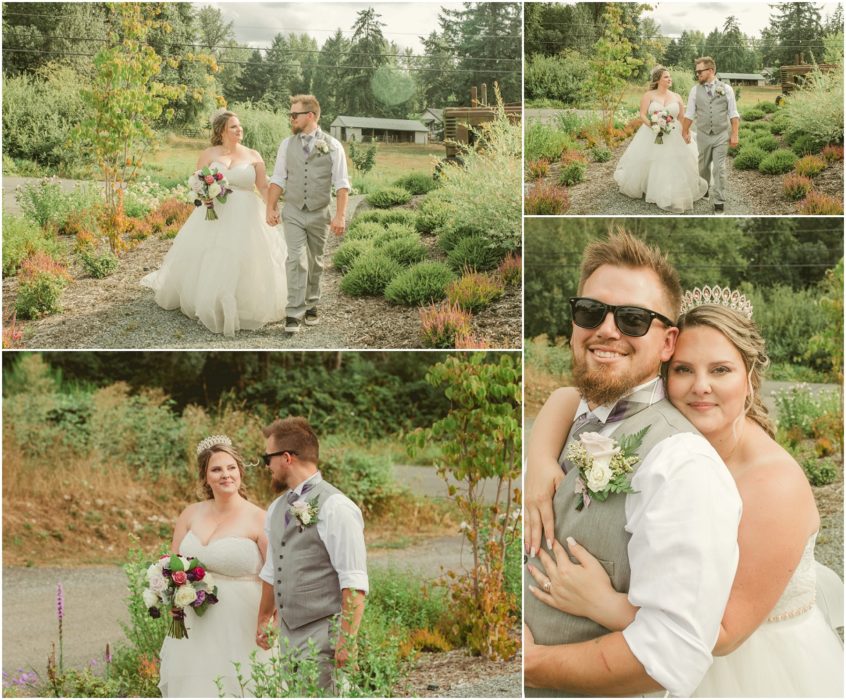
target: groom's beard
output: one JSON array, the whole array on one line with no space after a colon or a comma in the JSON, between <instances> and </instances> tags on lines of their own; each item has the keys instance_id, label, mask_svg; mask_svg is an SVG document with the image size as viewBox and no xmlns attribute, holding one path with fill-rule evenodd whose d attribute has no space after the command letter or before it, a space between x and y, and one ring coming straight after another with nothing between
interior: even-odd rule
<instances>
[{"instance_id":1,"label":"groom's beard","mask_svg":"<svg viewBox=\"0 0 846 700\"><path fill-rule=\"evenodd\" d=\"M589 369L585 360L581 359L573 351L572 356L572 378L573 384L578 390L585 401L592 406L606 405L615 402L643 382L644 380L629 373L617 375L602 369Z\"/></svg>"},{"instance_id":2,"label":"groom's beard","mask_svg":"<svg viewBox=\"0 0 846 700\"><path fill-rule=\"evenodd\" d=\"M286 483L272 476L271 481L271 487L274 492L278 494L288 490L288 487Z\"/></svg>"}]
</instances>

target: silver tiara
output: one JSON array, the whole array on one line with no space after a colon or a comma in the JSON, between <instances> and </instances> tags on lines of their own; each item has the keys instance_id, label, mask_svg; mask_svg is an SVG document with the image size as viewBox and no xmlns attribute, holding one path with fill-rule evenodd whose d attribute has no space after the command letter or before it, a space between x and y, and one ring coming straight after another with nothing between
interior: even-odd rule
<instances>
[{"instance_id":1,"label":"silver tiara","mask_svg":"<svg viewBox=\"0 0 846 700\"><path fill-rule=\"evenodd\" d=\"M736 311L751 320L752 318L753 306L750 300L743 294L736 290L732 290L727 287L720 287L716 285L710 287L706 285L702 289L698 288L684 292L682 298L681 313L684 314L696 307L704 305L719 305Z\"/></svg>"},{"instance_id":2,"label":"silver tiara","mask_svg":"<svg viewBox=\"0 0 846 700\"><path fill-rule=\"evenodd\" d=\"M198 443L196 450L198 457L207 450L217 445L232 446L232 441L228 436L220 434L222 435L214 435L207 437Z\"/></svg>"}]
</instances>

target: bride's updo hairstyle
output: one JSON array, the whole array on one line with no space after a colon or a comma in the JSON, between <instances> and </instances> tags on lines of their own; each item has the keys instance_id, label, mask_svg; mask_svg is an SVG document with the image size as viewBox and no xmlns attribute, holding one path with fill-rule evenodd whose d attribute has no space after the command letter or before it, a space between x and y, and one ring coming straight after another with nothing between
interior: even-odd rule
<instances>
[{"instance_id":1,"label":"bride's updo hairstyle","mask_svg":"<svg viewBox=\"0 0 846 700\"><path fill-rule=\"evenodd\" d=\"M760 392L764 372L769 365L769 360L765 350L765 342L753 320L736 311L724 306L713 304L705 304L691 309L679 318L678 327L681 334L685 328L704 326L712 328L723 334L739 352L744 362L747 373L749 391L744 407L745 415L763 428L771 438L775 436L774 426L768 414L768 410L761 399ZM666 382L667 375L667 363L664 364L663 373Z\"/></svg>"},{"instance_id":2,"label":"bride's updo hairstyle","mask_svg":"<svg viewBox=\"0 0 846 700\"><path fill-rule=\"evenodd\" d=\"M211 145L222 145L222 137L229 119L237 115L231 111L223 110L224 111L216 112L212 117L212 126Z\"/></svg>"},{"instance_id":3,"label":"bride's updo hairstyle","mask_svg":"<svg viewBox=\"0 0 846 700\"><path fill-rule=\"evenodd\" d=\"M246 499L248 498L245 488L244 480L245 476L245 463L243 458L235 447L222 444L216 444L202 451L198 456L198 467L199 485L201 493L207 499L214 499L213 492L206 479L208 466L211 457L216 453L225 453L232 457L237 465L241 479L241 483L238 490L239 495Z\"/></svg>"},{"instance_id":4,"label":"bride's updo hairstyle","mask_svg":"<svg viewBox=\"0 0 846 700\"><path fill-rule=\"evenodd\" d=\"M667 68L659 64L652 69L650 76L650 89L653 90L657 89L660 80L665 72L669 72Z\"/></svg>"}]
</instances>

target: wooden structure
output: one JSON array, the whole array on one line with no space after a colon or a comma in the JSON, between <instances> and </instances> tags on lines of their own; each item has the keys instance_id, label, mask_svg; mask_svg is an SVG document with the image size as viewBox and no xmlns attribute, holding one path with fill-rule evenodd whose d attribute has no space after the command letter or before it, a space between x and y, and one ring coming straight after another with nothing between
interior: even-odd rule
<instances>
[{"instance_id":1,"label":"wooden structure","mask_svg":"<svg viewBox=\"0 0 846 700\"><path fill-rule=\"evenodd\" d=\"M478 138L478 132L475 127L494 120L496 116L496 108L488 104L486 84L482 84L478 94L475 86L471 88L470 107L451 107L443 109L444 138L446 153L446 159L449 161L458 159L462 145L474 146ZM505 114L511 123L518 123L522 117L522 105L518 103L504 105Z\"/></svg>"},{"instance_id":2,"label":"wooden structure","mask_svg":"<svg viewBox=\"0 0 846 700\"><path fill-rule=\"evenodd\" d=\"M781 66L779 70L779 76L782 92L787 95L792 91L802 87L806 81L805 76L817 70L824 72L830 72L842 69L838 64L804 64L802 53L795 57L796 63L792 65Z\"/></svg>"}]
</instances>

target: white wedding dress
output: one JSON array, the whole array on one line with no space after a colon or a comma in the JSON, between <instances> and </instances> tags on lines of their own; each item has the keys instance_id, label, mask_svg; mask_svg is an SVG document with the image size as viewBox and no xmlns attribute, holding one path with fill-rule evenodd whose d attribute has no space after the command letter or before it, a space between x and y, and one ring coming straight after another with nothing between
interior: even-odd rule
<instances>
[{"instance_id":1,"label":"white wedding dress","mask_svg":"<svg viewBox=\"0 0 846 700\"><path fill-rule=\"evenodd\" d=\"M213 164L225 175L232 190L225 203L215 201L214 208L219 218L211 221L205 220L206 208L202 205L193 212L177 235L159 270L144 277L140 283L155 290L155 302L167 310L180 308L189 317L196 318L211 331L229 336L241 329L255 330L269 323L284 319L287 300L287 286L285 274L286 248L282 231L266 225L264 204L254 191L255 169L251 163L241 163L230 169L216 160Z\"/></svg>"},{"instance_id":2,"label":"white wedding dress","mask_svg":"<svg viewBox=\"0 0 846 700\"><path fill-rule=\"evenodd\" d=\"M255 541L241 537L225 537L203 545L193 532L188 531L179 548L180 555L197 557L206 567L218 588L218 603L208 608L200 618L189 607L185 620L188 636L180 640L167 636L162 647L159 688L163 697L220 697L215 679L221 677L224 697L242 696L233 662L240 662L240 674L246 679L250 679L250 654L257 649L257 659L266 663L272 653L257 647L255 640L261 585L258 575L263 563L261 554ZM243 694L253 697L249 684Z\"/></svg>"},{"instance_id":3,"label":"white wedding dress","mask_svg":"<svg viewBox=\"0 0 846 700\"><path fill-rule=\"evenodd\" d=\"M842 625L843 584L834 573L817 564L814 558L815 533L808 541L799 564L780 599L766 621L737 649L727 656L717 657L693 696L702 697L844 697L844 667L843 644L831 625ZM825 611L834 619L828 619L819 603L837 605L839 609ZM825 575L818 580L818 570Z\"/></svg>"},{"instance_id":4,"label":"white wedding dress","mask_svg":"<svg viewBox=\"0 0 846 700\"><path fill-rule=\"evenodd\" d=\"M647 125L641 125L619 162L614 174L614 179L623 195L639 200L644 194L646 202L656 204L659 208L675 213L682 213L692 210L694 202L703 197L708 190L708 183L698 175L698 152L694 139L687 145L681 135L681 124L677 121L677 128L664 136L662 145L655 143L656 136ZM665 109L678 121L680 104L673 102ZM664 108L662 104L653 100L649 104L648 113Z\"/></svg>"}]
</instances>

